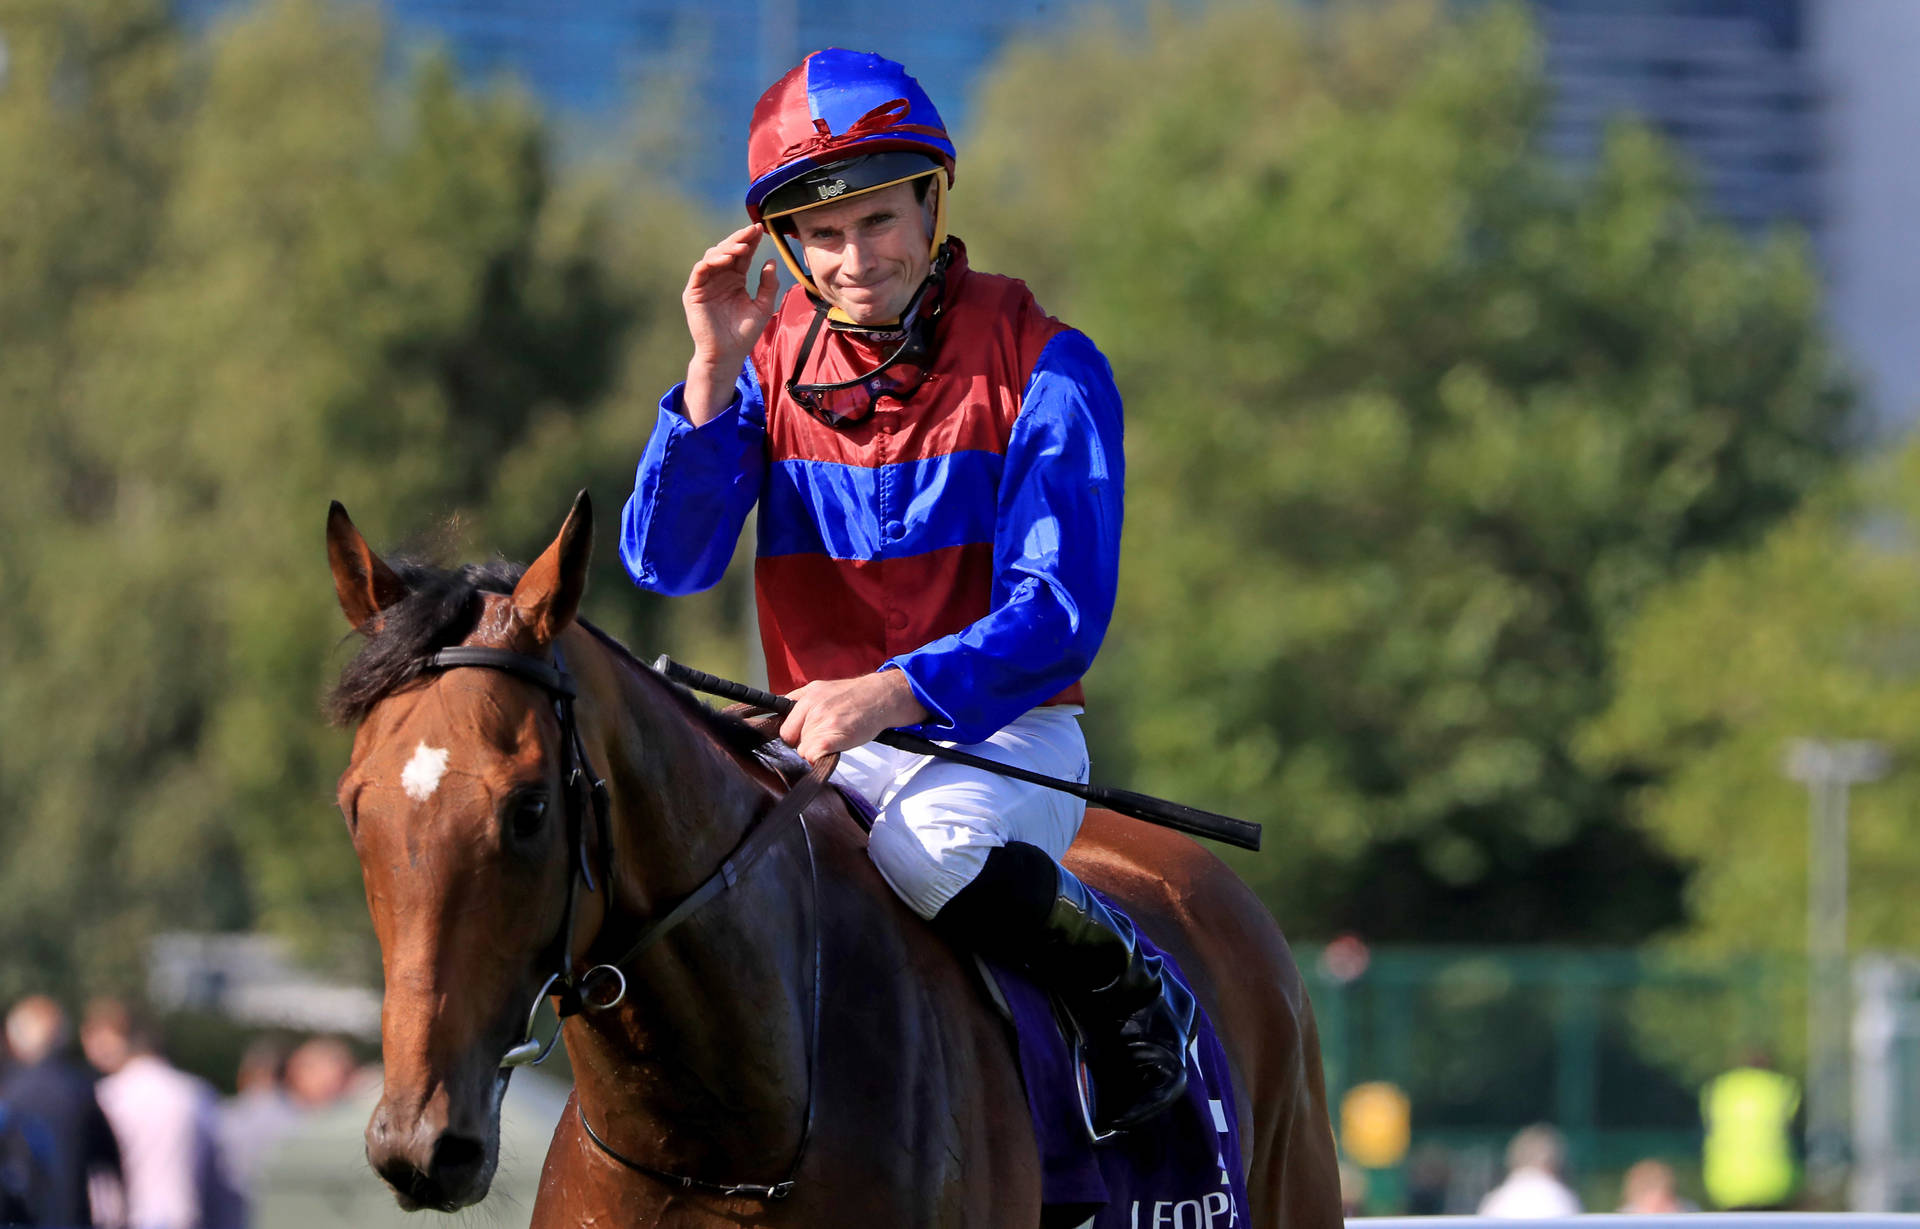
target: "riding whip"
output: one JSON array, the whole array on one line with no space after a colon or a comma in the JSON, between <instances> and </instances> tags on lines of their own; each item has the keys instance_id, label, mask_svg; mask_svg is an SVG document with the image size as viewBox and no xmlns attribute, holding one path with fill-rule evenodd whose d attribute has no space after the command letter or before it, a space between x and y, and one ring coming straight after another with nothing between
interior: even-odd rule
<instances>
[{"instance_id":1,"label":"riding whip","mask_svg":"<svg viewBox=\"0 0 1920 1229\"><path fill-rule=\"evenodd\" d=\"M1067 793L1126 816L1249 850L1260 850L1262 830L1260 825L1125 790L1078 783L966 753L904 730L891 729L881 732L874 741L899 750L935 757ZM662 655L653 663L656 670L669 679L697 691L726 698L784 715L795 705L791 699L697 670Z\"/></svg>"}]
</instances>

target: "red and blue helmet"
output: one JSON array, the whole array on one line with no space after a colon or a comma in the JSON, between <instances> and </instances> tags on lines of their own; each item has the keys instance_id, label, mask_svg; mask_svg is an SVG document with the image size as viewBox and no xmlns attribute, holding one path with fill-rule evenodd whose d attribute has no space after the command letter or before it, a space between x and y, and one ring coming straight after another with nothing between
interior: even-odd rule
<instances>
[{"instance_id":1,"label":"red and blue helmet","mask_svg":"<svg viewBox=\"0 0 1920 1229\"><path fill-rule=\"evenodd\" d=\"M797 279L818 293L779 231L778 220L811 208L929 176L936 199L931 252L936 255L945 239L945 187L952 183L956 152L942 119L925 92L900 64L875 54L830 48L812 53L764 93L753 111L748 150L750 181L744 202L751 219L768 224L779 254Z\"/></svg>"},{"instance_id":2,"label":"red and blue helmet","mask_svg":"<svg viewBox=\"0 0 1920 1229\"><path fill-rule=\"evenodd\" d=\"M918 83L899 64L878 55L831 48L814 52L767 90L754 108L749 137L750 184L744 200L748 214L756 222L883 186L887 183L851 183L829 195L832 177L820 173L844 163L884 163L894 169L916 164L920 175L943 169L951 184L956 152L939 113ZM888 154L917 155L913 161L879 158ZM816 192L805 191L816 180ZM891 182L918 176L902 175Z\"/></svg>"}]
</instances>

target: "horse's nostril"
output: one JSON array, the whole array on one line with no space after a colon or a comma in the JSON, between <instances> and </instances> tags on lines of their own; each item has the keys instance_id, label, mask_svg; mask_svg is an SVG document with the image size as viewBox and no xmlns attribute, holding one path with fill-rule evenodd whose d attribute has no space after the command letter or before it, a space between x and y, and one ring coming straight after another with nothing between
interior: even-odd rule
<instances>
[{"instance_id":1,"label":"horse's nostril","mask_svg":"<svg viewBox=\"0 0 1920 1229\"><path fill-rule=\"evenodd\" d=\"M445 1194L438 1183L403 1158L394 1157L377 1166L377 1172L401 1198L402 1206L410 1210L419 1207L445 1208L447 1203Z\"/></svg>"},{"instance_id":2,"label":"horse's nostril","mask_svg":"<svg viewBox=\"0 0 1920 1229\"><path fill-rule=\"evenodd\" d=\"M470 1176L483 1166L485 1158L484 1145L478 1139L449 1133L442 1136L435 1146L431 1163L431 1171L443 1184L458 1185L461 1180Z\"/></svg>"}]
</instances>

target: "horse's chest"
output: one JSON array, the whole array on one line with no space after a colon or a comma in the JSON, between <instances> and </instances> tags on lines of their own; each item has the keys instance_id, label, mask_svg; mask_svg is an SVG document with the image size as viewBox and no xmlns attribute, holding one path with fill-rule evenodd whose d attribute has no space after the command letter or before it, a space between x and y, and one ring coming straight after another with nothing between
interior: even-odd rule
<instances>
[{"instance_id":1,"label":"horse's chest","mask_svg":"<svg viewBox=\"0 0 1920 1229\"><path fill-rule=\"evenodd\" d=\"M1038 1222L1039 1169L1019 1076L1000 1026L944 954L916 980L910 971L921 962L917 954L900 953L906 962L891 965L916 985L905 994L880 979L824 998L815 1121L792 1196L780 1201L729 1199L671 1189L656 1179L624 1170L595 1152L568 1117L556 1137L533 1221L535 1229L570 1229L578 1225L694 1229L747 1225L831 1229L910 1225L936 1229L993 1229Z\"/></svg>"}]
</instances>

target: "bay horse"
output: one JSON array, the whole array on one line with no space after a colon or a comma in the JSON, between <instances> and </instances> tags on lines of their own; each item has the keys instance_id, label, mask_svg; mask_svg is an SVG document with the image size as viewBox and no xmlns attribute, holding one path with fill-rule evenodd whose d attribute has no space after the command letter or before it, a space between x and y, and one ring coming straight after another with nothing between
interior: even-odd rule
<instances>
[{"instance_id":1,"label":"bay horse","mask_svg":"<svg viewBox=\"0 0 1920 1229\"><path fill-rule=\"evenodd\" d=\"M538 1229L627 1226L1039 1227L1041 1172L1020 1076L1005 1027L961 958L893 896L865 854L863 831L834 791L817 792L798 814L778 814L788 784L749 750L763 737L701 705L577 617L591 545L591 507L583 491L554 541L523 573L503 565L450 572L381 560L336 502L328 520L328 552L341 609L368 642L334 689L333 714L358 726L338 797L359 861L384 968L383 1093L365 1133L368 1160L406 1208L458 1209L485 1197L496 1165L503 1056L526 1057L529 1007L550 996L573 1009L562 1029L577 1082L546 1158L531 1222ZM1113 895L1182 966L1220 1032L1233 1072L1254 1226L1333 1229L1341 1223L1338 1183L1314 1019L1290 951L1266 909L1224 865L1183 835L1094 811L1066 860L1075 873Z\"/></svg>"}]
</instances>

